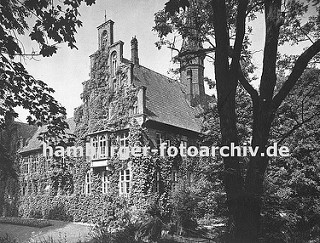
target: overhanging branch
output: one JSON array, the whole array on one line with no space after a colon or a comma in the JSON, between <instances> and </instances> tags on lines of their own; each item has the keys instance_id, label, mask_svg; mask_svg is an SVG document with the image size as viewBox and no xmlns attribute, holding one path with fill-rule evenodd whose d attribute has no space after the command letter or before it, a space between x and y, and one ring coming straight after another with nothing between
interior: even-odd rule
<instances>
[{"instance_id":1,"label":"overhanging branch","mask_svg":"<svg viewBox=\"0 0 320 243\"><path fill-rule=\"evenodd\" d=\"M274 97L272 101L272 105L274 110L276 110L289 93L296 83L304 71L308 64L311 59L319 52L320 52L320 39L310 46L307 50L303 52L297 60L290 75L283 85L279 91Z\"/></svg>"}]
</instances>

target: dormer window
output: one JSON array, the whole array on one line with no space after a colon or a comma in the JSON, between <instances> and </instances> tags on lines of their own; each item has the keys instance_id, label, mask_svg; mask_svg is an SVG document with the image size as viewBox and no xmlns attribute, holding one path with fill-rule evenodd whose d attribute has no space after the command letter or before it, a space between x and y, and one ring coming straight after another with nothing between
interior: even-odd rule
<instances>
[{"instance_id":1,"label":"dormer window","mask_svg":"<svg viewBox=\"0 0 320 243\"><path fill-rule=\"evenodd\" d=\"M118 63L117 65L117 53L114 51L111 55L111 72L112 76L115 76L116 75L117 67Z\"/></svg>"}]
</instances>

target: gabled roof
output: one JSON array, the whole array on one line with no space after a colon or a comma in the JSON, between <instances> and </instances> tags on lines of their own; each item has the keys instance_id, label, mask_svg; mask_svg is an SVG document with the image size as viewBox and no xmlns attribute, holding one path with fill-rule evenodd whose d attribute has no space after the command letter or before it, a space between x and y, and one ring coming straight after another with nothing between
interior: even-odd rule
<instances>
[{"instance_id":1,"label":"gabled roof","mask_svg":"<svg viewBox=\"0 0 320 243\"><path fill-rule=\"evenodd\" d=\"M41 126L43 127L38 127L38 128L33 134L33 135L28 142L27 145L20 149L18 152L21 153L27 152L40 149L42 144L42 140L41 142L38 138L41 133L46 131L46 126ZM69 127L70 128L66 130L66 133L71 134L73 134L75 129L75 123L72 117L65 120L68 123Z\"/></svg>"},{"instance_id":2,"label":"gabled roof","mask_svg":"<svg viewBox=\"0 0 320 243\"><path fill-rule=\"evenodd\" d=\"M36 132L37 128L36 126L31 125L21 122L14 121L13 123L15 126L17 130L17 135L18 139L24 139L22 140L26 141L32 137L35 132Z\"/></svg>"},{"instance_id":3,"label":"gabled roof","mask_svg":"<svg viewBox=\"0 0 320 243\"><path fill-rule=\"evenodd\" d=\"M201 119L196 117L202 110L200 107L192 107L186 98L184 91L184 86L179 82L140 65L139 66L135 65L133 71L133 82L136 87L142 86L146 86L146 119L174 126L196 132L201 132Z\"/></svg>"}]
</instances>

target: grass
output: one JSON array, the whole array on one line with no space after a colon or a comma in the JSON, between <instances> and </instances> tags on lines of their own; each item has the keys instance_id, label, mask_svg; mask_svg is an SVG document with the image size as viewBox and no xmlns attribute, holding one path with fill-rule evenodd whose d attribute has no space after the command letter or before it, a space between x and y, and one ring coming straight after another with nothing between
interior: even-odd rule
<instances>
[{"instance_id":1,"label":"grass","mask_svg":"<svg viewBox=\"0 0 320 243\"><path fill-rule=\"evenodd\" d=\"M55 239L51 236L49 237L48 237L34 241L32 240L28 242L32 243L68 243L66 237L59 236L59 239ZM0 237L0 242L3 243L19 243L18 241L7 234L6 235L5 237ZM79 241L76 243L87 243L85 242Z\"/></svg>"},{"instance_id":2,"label":"grass","mask_svg":"<svg viewBox=\"0 0 320 243\"><path fill-rule=\"evenodd\" d=\"M27 226L32 227L41 228L53 225L47 220L41 219L22 218L16 217L0 217L0 223L10 224L17 225Z\"/></svg>"},{"instance_id":3,"label":"grass","mask_svg":"<svg viewBox=\"0 0 320 243\"><path fill-rule=\"evenodd\" d=\"M7 234L5 235L7 236L1 237L0 235L0 242L3 243L18 243L18 241L17 240L12 238L12 237Z\"/></svg>"}]
</instances>

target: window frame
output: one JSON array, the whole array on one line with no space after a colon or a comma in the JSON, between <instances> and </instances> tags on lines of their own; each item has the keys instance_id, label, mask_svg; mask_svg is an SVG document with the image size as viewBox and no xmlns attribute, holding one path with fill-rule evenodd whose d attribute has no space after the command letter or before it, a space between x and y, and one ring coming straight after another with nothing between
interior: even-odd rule
<instances>
[{"instance_id":1,"label":"window frame","mask_svg":"<svg viewBox=\"0 0 320 243\"><path fill-rule=\"evenodd\" d=\"M160 171L157 170L154 174L154 179L153 192L158 193L162 192L161 191L161 175Z\"/></svg>"},{"instance_id":2,"label":"window frame","mask_svg":"<svg viewBox=\"0 0 320 243\"><path fill-rule=\"evenodd\" d=\"M111 74L113 77L117 75L116 74L118 66L117 52L115 51L113 51L110 56L110 57Z\"/></svg>"},{"instance_id":3,"label":"window frame","mask_svg":"<svg viewBox=\"0 0 320 243\"><path fill-rule=\"evenodd\" d=\"M177 169L173 169L172 171L171 169L171 190L174 191L178 191L178 186L179 178L178 171Z\"/></svg>"},{"instance_id":4,"label":"window frame","mask_svg":"<svg viewBox=\"0 0 320 243\"><path fill-rule=\"evenodd\" d=\"M99 156L97 157L102 158L106 158L107 156L107 136L104 134L99 136L98 137L99 142L98 146Z\"/></svg>"},{"instance_id":5,"label":"window frame","mask_svg":"<svg viewBox=\"0 0 320 243\"><path fill-rule=\"evenodd\" d=\"M120 171L119 176L119 195L124 195L126 196L130 194L131 192L132 177L131 170L132 169L128 168Z\"/></svg>"},{"instance_id":6,"label":"window frame","mask_svg":"<svg viewBox=\"0 0 320 243\"><path fill-rule=\"evenodd\" d=\"M92 186L92 177L91 172L90 170L86 172L84 186L84 191L85 195L89 195L91 194Z\"/></svg>"},{"instance_id":7,"label":"window frame","mask_svg":"<svg viewBox=\"0 0 320 243\"><path fill-rule=\"evenodd\" d=\"M106 170L104 171L101 172L101 173L102 193L103 194L108 194L110 189L110 171Z\"/></svg>"},{"instance_id":8,"label":"window frame","mask_svg":"<svg viewBox=\"0 0 320 243\"><path fill-rule=\"evenodd\" d=\"M128 147L129 145L129 134L126 130L126 132L123 132L118 135L119 146L122 147Z\"/></svg>"},{"instance_id":9,"label":"window frame","mask_svg":"<svg viewBox=\"0 0 320 243\"><path fill-rule=\"evenodd\" d=\"M98 150L99 146L98 148L99 143L98 138L99 137L95 136L93 137L92 138L92 145L93 151L92 158L94 159L98 159L99 155L98 154Z\"/></svg>"}]
</instances>

